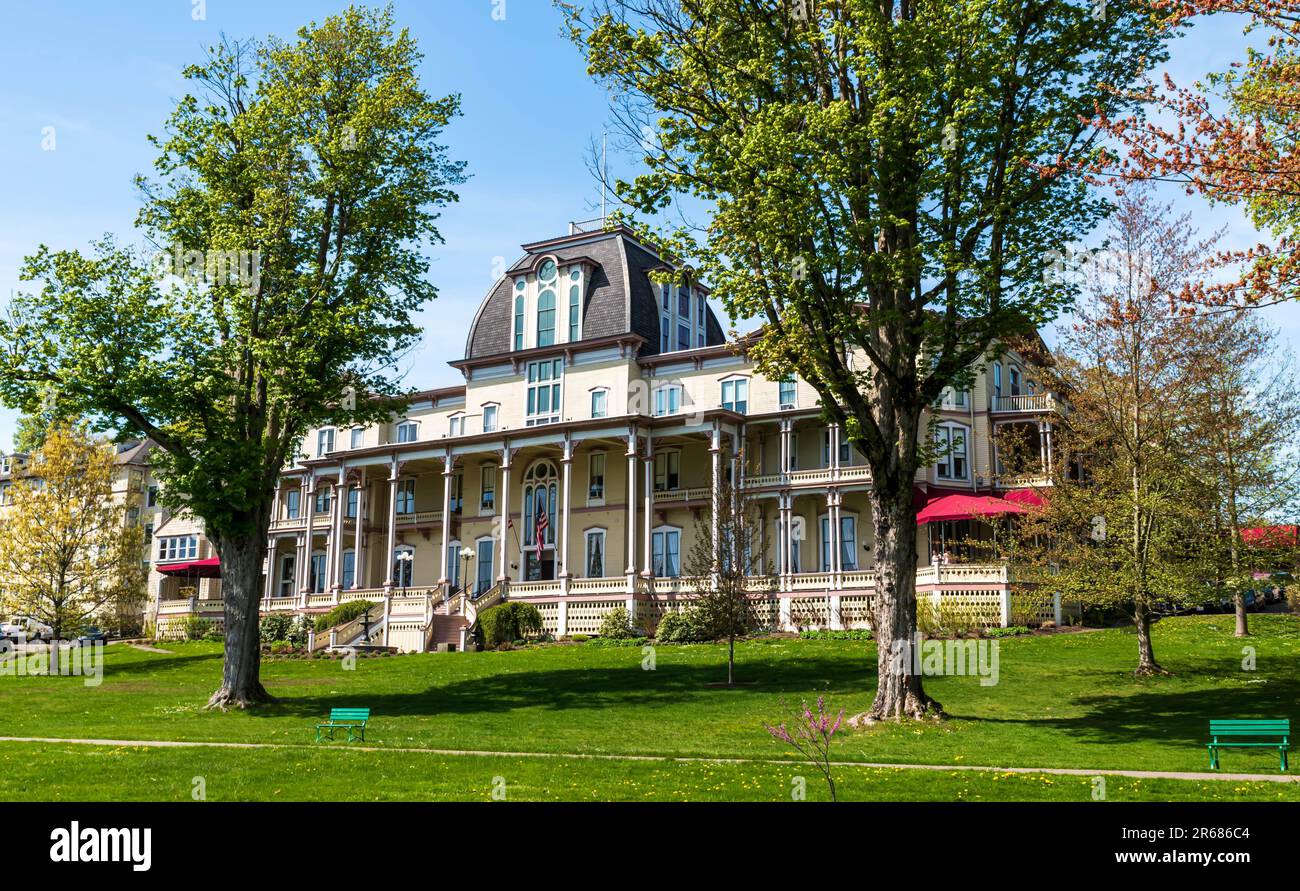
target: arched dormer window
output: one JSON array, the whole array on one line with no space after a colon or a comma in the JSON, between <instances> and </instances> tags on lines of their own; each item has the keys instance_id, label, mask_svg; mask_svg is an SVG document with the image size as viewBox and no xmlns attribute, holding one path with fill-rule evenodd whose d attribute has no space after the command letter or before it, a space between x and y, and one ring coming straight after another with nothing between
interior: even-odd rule
<instances>
[{"instance_id":1,"label":"arched dormer window","mask_svg":"<svg viewBox=\"0 0 1300 891\"><path fill-rule=\"evenodd\" d=\"M516 283L514 303L513 334L514 350L524 350L525 310L525 298L524 293L525 281L520 278Z\"/></svg>"},{"instance_id":2,"label":"arched dormer window","mask_svg":"<svg viewBox=\"0 0 1300 891\"><path fill-rule=\"evenodd\" d=\"M555 336L556 310L555 306L556 296L554 290L546 289L540 292L538 296L537 321L537 335L536 346L541 347L550 346L555 343Z\"/></svg>"}]
</instances>

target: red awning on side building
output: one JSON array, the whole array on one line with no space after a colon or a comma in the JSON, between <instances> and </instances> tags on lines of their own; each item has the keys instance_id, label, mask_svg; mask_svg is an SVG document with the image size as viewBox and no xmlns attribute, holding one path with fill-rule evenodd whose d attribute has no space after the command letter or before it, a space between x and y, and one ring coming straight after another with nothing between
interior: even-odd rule
<instances>
[{"instance_id":1,"label":"red awning on side building","mask_svg":"<svg viewBox=\"0 0 1300 891\"><path fill-rule=\"evenodd\" d=\"M957 521L992 517L1013 514L1023 514L1028 512L1027 507L995 496L951 494L930 501L917 515L917 523L922 524L934 522Z\"/></svg>"},{"instance_id":2,"label":"red awning on side building","mask_svg":"<svg viewBox=\"0 0 1300 891\"><path fill-rule=\"evenodd\" d=\"M189 577L194 578L221 578L220 558L215 557L203 560L157 566L157 571L163 574Z\"/></svg>"}]
</instances>

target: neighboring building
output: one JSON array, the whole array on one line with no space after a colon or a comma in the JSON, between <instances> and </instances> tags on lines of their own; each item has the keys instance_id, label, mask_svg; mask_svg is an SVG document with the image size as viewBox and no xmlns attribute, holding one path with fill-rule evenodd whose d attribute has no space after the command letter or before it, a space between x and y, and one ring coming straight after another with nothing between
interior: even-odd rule
<instances>
[{"instance_id":1,"label":"neighboring building","mask_svg":"<svg viewBox=\"0 0 1300 891\"><path fill-rule=\"evenodd\" d=\"M159 485L149 461L156 444L149 440L134 440L123 443L104 443L104 447L114 449L116 467L112 488L114 502L123 505L133 503L126 513L126 523L130 526L143 526L144 538L141 559L146 563L150 562L153 546L151 540L155 530L167 520L168 514L162 507L158 500ZM33 467L30 454L14 453L0 456L0 520L11 505L10 488L21 480L40 478L37 469Z\"/></svg>"},{"instance_id":2,"label":"neighboring building","mask_svg":"<svg viewBox=\"0 0 1300 891\"><path fill-rule=\"evenodd\" d=\"M417 393L406 413L381 426L313 430L278 488L267 551L263 610L314 613L353 598L383 601L384 617L376 621L387 643L407 650L460 641L460 630L479 610L505 596L537 604L548 631L559 635L596 632L604 613L618 605L651 619L679 605L683 564L718 479L737 480L763 510L762 547L776 581L762 611L773 627L862 625L870 613L872 549L868 469L837 429L821 423L816 392L802 380L767 380L725 336L701 284L659 285L650 274L669 268L628 229L586 231L574 224L569 235L522 246L524 253L492 287L469 326L464 358L450 363L464 374L465 385ZM953 494L998 495L1044 481L1052 460L1052 422L1059 403L1035 384L1035 364L1048 355L1040 341L988 365L968 392L947 394L935 412L947 455L916 477L918 508ZM194 600L180 597L214 562L199 525L179 515L155 530L156 563L152 583L161 631L171 633L193 612L220 619L219 585L202 583ZM1006 624L1010 605L1004 566L931 565L948 540L979 533L968 520L952 520L922 536L917 558L922 596L951 593L977 605L986 622ZM1038 447L1041 474L1013 479L1003 476L994 434L1015 427Z\"/></svg>"}]
</instances>

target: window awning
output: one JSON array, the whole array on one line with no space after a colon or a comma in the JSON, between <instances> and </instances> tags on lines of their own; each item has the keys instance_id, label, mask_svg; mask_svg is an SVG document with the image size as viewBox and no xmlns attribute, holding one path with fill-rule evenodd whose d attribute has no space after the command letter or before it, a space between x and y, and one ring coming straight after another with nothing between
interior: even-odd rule
<instances>
[{"instance_id":1,"label":"window awning","mask_svg":"<svg viewBox=\"0 0 1300 891\"><path fill-rule=\"evenodd\" d=\"M1042 493L1032 488L1025 488L1010 491L1003 496L1005 500L1010 502L1031 507L1040 508L1045 507L1047 503L1046 499Z\"/></svg>"},{"instance_id":2,"label":"window awning","mask_svg":"<svg viewBox=\"0 0 1300 891\"><path fill-rule=\"evenodd\" d=\"M1004 499L986 495L980 496L952 494L937 498L929 502L917 515L917 524L975 519L1012 514L1022 514L1029 512L1025 506Z\"/></svg>"},{"instance_id":3,"label":"window awning","mask_svg":"<svg viewBox=\"0 0 1300 891\"><path fill-rule=\"evenodd\" d=\"M156 566L158 572L163 574L199 578L220 578L220 559L216 557L202 560Z\"/></svg>"}]
</instances>

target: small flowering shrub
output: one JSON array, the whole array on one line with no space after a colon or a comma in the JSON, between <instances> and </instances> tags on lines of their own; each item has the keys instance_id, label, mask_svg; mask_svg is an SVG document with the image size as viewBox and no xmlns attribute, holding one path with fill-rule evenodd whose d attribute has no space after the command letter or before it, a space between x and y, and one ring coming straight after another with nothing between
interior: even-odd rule
<instances>
[{"instance_id":1,"label":"small flowering shrub","mask_svg":"<svg viewBox=\"0 0 1300 891\"><path fill-rule=\"evenodd\" d=\"M833 716L827 711L824 696L817 699L815 712L804 701L788 720L774 726L765 723L764 727L772 737L791 746L807 761L816 767L826 779L832 801L838 800L830 762L830 746L832 738L842 725L844 708Z\"/></svg>"}]
</instances>

